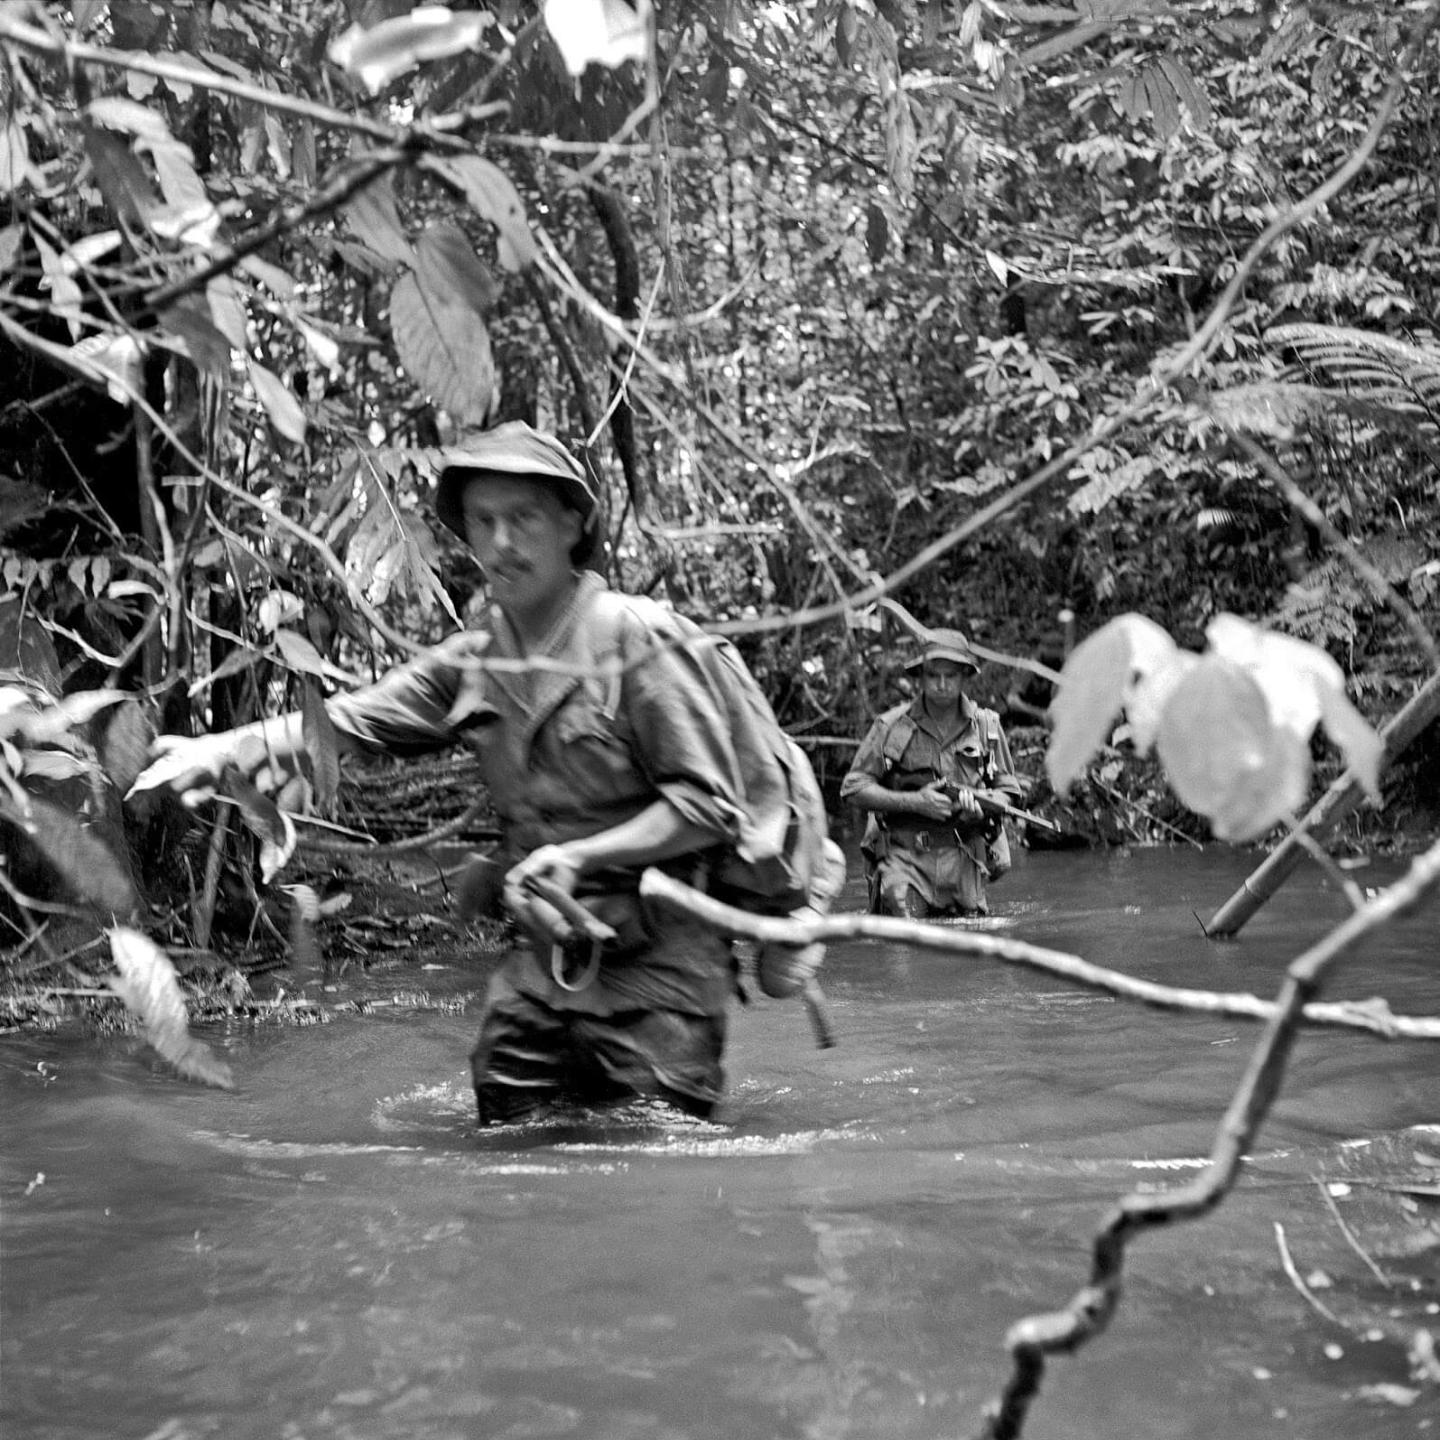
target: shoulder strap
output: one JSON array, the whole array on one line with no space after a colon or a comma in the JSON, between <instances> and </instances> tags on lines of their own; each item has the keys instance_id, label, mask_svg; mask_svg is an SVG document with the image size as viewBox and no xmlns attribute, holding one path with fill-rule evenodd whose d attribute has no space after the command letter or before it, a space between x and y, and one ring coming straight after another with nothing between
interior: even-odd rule
<instances>
[{"instance_id":1,"label":"shoulder strap","mask_svg":"<svg viewBox=\"0 0 1440 1440\"><path fill-rule=\"evenodd\" d=\"M622 674L619 664L622 657L620 638L627 598L607 588L594 592L583 623L587 624L592 658L597 667L611 667L608 672L597 677L596 683L601 687L600 709L605 720L612 721L618 712L622 685Z\"/></svg>"},{"instance_id":2,"label":"shoulder strap","mask_svg":"<svg viewBox=\"0 0 1440 1440\"><path fill-rule=\"evenodd\" d=\"M882 745L882 754L888 765L892 767L898 762L914 735L917 727L913 718L909 713L908 705L901 705L881 715L881 721L888 726Z\"/></svg>"}]
</instances>

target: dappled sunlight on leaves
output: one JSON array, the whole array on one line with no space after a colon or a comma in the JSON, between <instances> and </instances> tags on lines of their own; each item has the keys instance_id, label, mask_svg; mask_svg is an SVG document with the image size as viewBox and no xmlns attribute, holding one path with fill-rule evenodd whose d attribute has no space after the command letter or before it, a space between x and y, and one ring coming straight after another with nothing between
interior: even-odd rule
<instances>
[{"instance_id":1,"label":"dappled sunlight on leaves","mask_svg":"<svg viewBox=\"0 0 1440 1440\"><path fill-rule=\"evenodd\" d=\"M330 60L362 81L371 94L376 94L395 79L427 61L446 58L478 48L487 29L495 22L487 12L465 11L454 13L442 6L419 6L409 14L386 20L367 29L354 24L330 45Z\"/></svg>"}]
</instances>

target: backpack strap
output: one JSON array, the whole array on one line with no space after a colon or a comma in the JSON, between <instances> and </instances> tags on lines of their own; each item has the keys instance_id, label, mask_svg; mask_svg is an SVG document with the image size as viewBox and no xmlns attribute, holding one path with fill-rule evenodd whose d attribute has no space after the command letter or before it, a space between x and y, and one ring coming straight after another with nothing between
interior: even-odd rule
<instances>
[{"instance_id":1,"label":"backpack strap","mask_svg":"<svg viewBox=\"0 0 1440 1440\"><path fill-rule=\"evenodd\" d=\"M916 732L917 726L906 705L900 706L880 718L889 725L882 744L882 754L887 766L887 771L893 770Z\"/></svg>"},{"instance_id":2,"label":"backpack strap","mask_svg":"<svg viewBox=\"0 0 1440 1440\"><path fill-rule=\"evenodd\" d=\"M603 688L599 701L600 712L605 722L613 722L619 710L623 676L620 663L623 657L620 636L629 599L607 588L595 592L584 618L593 661L599 669L609 671L596 678Z\"/></svg>"}]
</instances>

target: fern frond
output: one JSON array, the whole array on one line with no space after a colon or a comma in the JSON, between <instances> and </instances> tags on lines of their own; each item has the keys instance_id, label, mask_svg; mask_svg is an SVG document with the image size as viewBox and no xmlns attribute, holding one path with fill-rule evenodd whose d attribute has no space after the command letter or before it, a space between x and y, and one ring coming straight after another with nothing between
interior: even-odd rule
<instances>
[{"instance_id":1,"label":"fern frond","mask_svg":"<svg viewBox=\"0 0 1440 1440\"><path fill-rule=\"evenodd\" d=\"M1417 568L1424 564L1427 558L1427 548L1415 536L1407 534L1386 533L1372 537L1361 546L1361 555L1390 584L1403 584Z\"/></svg>"},{"instance_id":2,"label":"fern frond","mask_svg":"<svg viewBox=\"0 0 1440 1440\"><path fill-rule=\"evenodd\" d=\"M1196 515L1196 529L1201 532L1212 530L1228 530L1237 526L1242 522L1239 512L1225 507L1205 507Z\"/></svg>"},{"instance_id":3,"label":"fern frond","mask_svg":"<svg viewBox=\"0 0 1440 1440\"><path fill-rule=\"evenodd\" d=\"M1325 414L1327 393L1314 387L1270 381L1262 381L1211 392L1205 398L1205 408L1225 428L1248 434L1290 439L1307 426L1312 417Z\"/></svg>"},{"instance_id":4,"label":"fern frond","mask_svg":"<svg viewBox=\"0 0 1440 1440\"><path fill-rule=\"evenodd\" d=\"M1420 422L1427 431L1440 427L1440 344L1417 344L1354 328L1304 323L1277 326L1265 332L1268 343L1290 348L1311 372L1317 372L1365 400L1426 419Z\"/></svg>"},{"instance_id":5,"label":"fern frond","mask_svg":"<svg viewBox=\"0 0 1440 1440\"><path fill-rule=\"evenodd\" d=\"M1356 607L1367 603L1368 597L1360 588L1349 565L1339 557L1334 557L1313 568L1299 581L1289 586L1284 599L1267 622L1282 632L1321 646L1337 641L1350 646L1357 636Z\"/></svg>"},{"instance_id":6,"label":"fern frond","mask_svg":"<svg viewBox=\"0 0 1440 1440\"><path fill-rule=\"evenodd\" d=\"M1230 387L1204 396L1205 408L1218 422L1230 430L1287 441L1338 412L1382 428L1398 428L1411 434L1424 423L1416 406L1397 398L1387 399L1377 395L1357 396L1345 390L1295 383L1282 380L1268 380Z\"/></svg>"}]
</instances>

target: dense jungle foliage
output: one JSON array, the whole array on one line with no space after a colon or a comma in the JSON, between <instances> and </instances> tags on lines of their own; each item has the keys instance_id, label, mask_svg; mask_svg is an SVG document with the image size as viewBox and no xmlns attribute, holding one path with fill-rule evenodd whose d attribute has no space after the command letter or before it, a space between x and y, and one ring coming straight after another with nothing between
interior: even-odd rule
<instances>
[{"instance_id":1,"label":"dense jungle foliage","mask_svg":"<svg viewBox=\"0 0 1440 1440\"><path fill-rule=\"evenodd\" d=\"M1096 0L1043 8L992 0L814 0L798 5L569 3L412 11L409 0L76 0L71 5L7 0L0 16L0 534L6 931L0 946L20 973L76 958L44 931L79 899L109 914L168 898L182 940L203 949L227 898L253 935L255 837L218 826L198 844L174 806L122 802L156 732L222 727L290 707L314 716L314 764L281 794L282 809L348 819L317 701L462 622L481 577L428 511L437 448L497 418L524 417L582 443L606 494L609 574L737 637L780 714L833 787L869 717L900 692L904 633L876 601L889 595L925 624L962 626L989 660L977 697L1005 708L1025 770L1039 778L1042 730L1024 731L1070 638L1139 611L1197 649L1211 618L1232 611L1328 649L1377 726L1440 667L1440 506L1436 443L1440 414L1440 60L1436 3ZM1059 814L1084 840L1206 838L1153 769L1111 748ZM1385 776L1388 816L1430 828L1440 760L1433 724ZM261 835L290 823L257 793L245 817Z\"/></svg>"}]
</instances>

